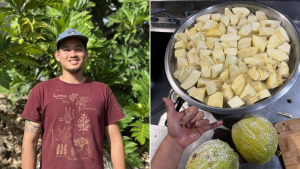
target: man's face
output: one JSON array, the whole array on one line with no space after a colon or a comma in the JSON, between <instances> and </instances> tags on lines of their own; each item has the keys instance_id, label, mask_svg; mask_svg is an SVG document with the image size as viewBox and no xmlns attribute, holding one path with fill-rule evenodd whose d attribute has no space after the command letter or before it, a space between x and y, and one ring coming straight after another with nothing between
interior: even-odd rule
<instances>
[{"instance_id":1,"label":"man's face","mask_svg":"<svg viewBox=\"0 0 300 169\"><path fill-rule=\"evenodd\" d=\"M76 38L69 38L65 40L64 40L60 43L60 47L58 53L56 50L55 54L56 60L60 62L63 69L69 72L70 73L77 73L81 71L88 56L88 52L87 50L85 51L84 45L80 39Z\"/></svg>"}]
</instances>

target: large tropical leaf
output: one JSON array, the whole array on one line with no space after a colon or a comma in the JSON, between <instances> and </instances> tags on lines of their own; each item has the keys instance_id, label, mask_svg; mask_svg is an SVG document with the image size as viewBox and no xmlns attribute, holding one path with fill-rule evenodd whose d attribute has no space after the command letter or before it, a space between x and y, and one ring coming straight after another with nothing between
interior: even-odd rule
<instances>
[{"instance_id":1,"label":"large tropical leaf","mask_svg":"<svg viewBox=\"0 0 300 169\"><path fill-rule=\"evenodd\" d=\"M8 66L4 64L0 64L0 85L9 90L10 88L9 83L10 85L10 79L12 79L8 76L7 71L10 70L10 66L9 68Z\"/></svg>"},{"instance_id":2,"label":"large tropical leaf","mask_svg":"<svg viewBox=\"0 0 300 169\"><path fill-rule=\"evenodd\" d=\"M7 51L7 52L14 53L24 53L37 54L41 54L46 52L38 46L37 45L29 44L21 44L23 45L13 46L9 47Z\"/></svg>"},{"instance_id":3,"label":"large tropical leaf","mask_svg":"<svg viewBox=\"0 0 300 169\"><path fill-rule=\"evenodd\" d=\"M149 123L146 123L141 120L137 120L137 121L131 124L132 125L129 125L134 127L130 130L134 133L132 133L132 137L136 137L134 138L139 141L141 145L145 144L146 140L147 137L149 140Z\"/></svg>"},{"instance_id":4,"label":"large tropical leaf","mask_svg":"<svg viewBox=\"0 0 300 169\"><path fill-rule=\"evenodd\" d=\"M24 10L27 10L32 9L36 7L41 6L51 5L59 3L63 3L63 1L61 0L31 0L25 5Z\"/></svg>"}]
</instances>

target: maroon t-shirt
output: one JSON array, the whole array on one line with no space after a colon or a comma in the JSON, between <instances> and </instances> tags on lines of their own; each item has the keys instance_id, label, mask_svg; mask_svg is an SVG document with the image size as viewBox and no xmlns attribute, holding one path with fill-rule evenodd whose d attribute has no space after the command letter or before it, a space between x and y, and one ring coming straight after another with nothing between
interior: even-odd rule
<instances>
[{"instance_id":1,"label":"maroon t-shirt","mask_svg":"<svg viewBox=\"0 0 300 169\"><path fill-rule=\"evenodd\" d=\"M61 81L58 77L50 80L37 84L32 90L21 118L36 122L41 122L42 128L41 169L65 168L66 169L96 169L103 168L103 144L105 127L116 122L125 116L120 107L115 97L109 87L105 84L87 79L83 83L77 84L71 84Z\"/></svg>"}]
</instances>

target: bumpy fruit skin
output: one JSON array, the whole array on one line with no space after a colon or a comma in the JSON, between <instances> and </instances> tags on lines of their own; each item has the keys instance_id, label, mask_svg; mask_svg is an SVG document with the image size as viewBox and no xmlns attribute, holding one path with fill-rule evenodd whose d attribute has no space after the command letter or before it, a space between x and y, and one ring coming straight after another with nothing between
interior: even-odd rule
<instances>
[{"instance_id":1,"label":"bumpy fruit skin","mask_svg":"<svg viewBox=\"0 0 300 169\"><path fill-rule=\"evenodd\" d=\"M278 141L276 131L275 129L269 120L262 116L254 113L250 113L243 116L240 121L233 125L232 130L232 138L235 145L238 150L243 157L249 162L255 164L262 164L266 163L271 160L275 153L277 149Z\"/></svg>"},{"instance_id":2,"label":"bumpy fruit skin","mask_svg":"<svg viewBox=\"0 0 300 169\"><path fill-rule=\"evenodd\" d=\"M186 166L186 169L238 169L239 167L239 157L238 155L227 143L217 139L215 139L206 142L197 148L190 156Z\"/></svg>"},{"instance_id":3,"label":"bumpy fruit skin","mask_svg":"<svg viewBox=\"0 0 300 169\"><path fill-rule=\"evenodd\" d=\"M23 44L24 40L22 37L20 40L19 38L19 44Z\"/></svg>"}]
</instances>

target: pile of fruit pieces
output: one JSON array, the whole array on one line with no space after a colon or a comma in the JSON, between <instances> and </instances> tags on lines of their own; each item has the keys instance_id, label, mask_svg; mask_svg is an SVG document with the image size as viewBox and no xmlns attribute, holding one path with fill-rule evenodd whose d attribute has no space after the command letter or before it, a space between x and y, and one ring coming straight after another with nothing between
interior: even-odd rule
<instances>
[{"instance_id":1,"label":"pile of fruit pieces","mask_svg":"<svg viewBox=\"0 0 300 169\"><path fill-rule=\"evenodd\" d=\"M178 70L175 71L173 75L181 83L181 87L187 91L189 95L210 106L223 108L223 97L231 108L250 105L271 96L269 90L277 87L283 84L289 75L289 68L287 64L291 46L289 37L285 29L281 26L281 21L269 20L264 12L256 11L254 16L246 7L236 7L231 10L225 7L225 15L217 14L206 14L196 18L196 24L191 28L186 30L182 33L175 34L174 39L176 40L174 54L177 59Z\"/></svg>"}]
</instances>

